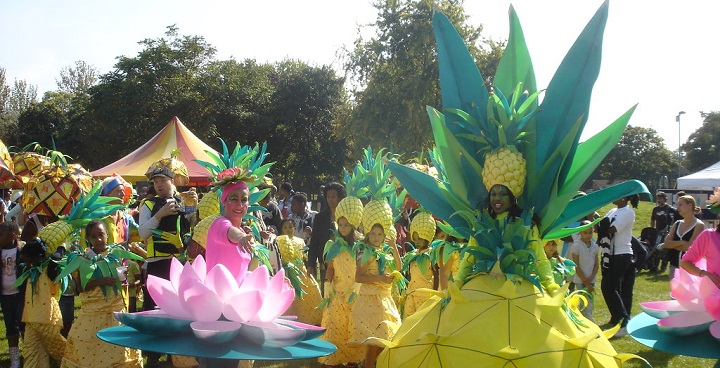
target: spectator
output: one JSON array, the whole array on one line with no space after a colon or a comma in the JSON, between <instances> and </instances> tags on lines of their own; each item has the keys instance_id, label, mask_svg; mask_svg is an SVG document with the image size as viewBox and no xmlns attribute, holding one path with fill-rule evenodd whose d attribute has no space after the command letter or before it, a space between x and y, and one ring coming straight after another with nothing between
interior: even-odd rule
<instances>
[{"instance_id":1,"label":"spectator","mask_svg":"<svg viewBox=\"0 0 720 368\"><path fill-rule=\"evenodd\" d=\"M661 191L656 194L656 200L657 206L654 207L651 214L650 227L656 228L658 234L656 245L657 244L663 243L668 233L670 225L674 222L677 217L677 211L667 203L667 194ZM657 272L659 265L661 274L667 269L668 261L668 254L667 250L661 250L659 256L653 260L653 264L651 264L650 272ZM660 265L656 264L661 261Z\"/></svg>"},{"instance_id":2,"label":"spectator","mask_svg":"<svg viewBox=\"0 0 720 368\"><path fill-rule=\"evenodd\" d=\"M295 193L292 186L289 182L282 183L278 192L279 198L278 203L278 207L281 213L283 218L287 218L291 213L291 209L290 209L293 197Z\"/></svg>"},{"instance_id":3,"label":"spectator","mask_svg":"<svg viewBox=\"0 0 720 368\"><path fill-rule=\"evenodd\" d=\"M302 238L305 243L308 244L312 234L312 228L317 211L308 210L307 203L308 201L305 193L298 192L293 197L291 203L291 210L287 218L293 219L295 222L295 236Z\"/></svg>"},{"instance_id":4,"label":"spectator","mask_svg":"<svg viewBox=\"0 0 720 368\"><path fill-rule=\"evenodd\" d=\"M320 280L325 280L325 266L322 254L324 249L325 243L332 238L333 233L336 229L335 222L335 211L339 202L347 196L345 187L341 183L333 182L323 187L323 196L326 200L327 204L326 208L315 216L313 223L312 235L308 247L308 263L307 267L310 275L316 276L317 265L320 264Z\"/></svg>"}]
</instances>

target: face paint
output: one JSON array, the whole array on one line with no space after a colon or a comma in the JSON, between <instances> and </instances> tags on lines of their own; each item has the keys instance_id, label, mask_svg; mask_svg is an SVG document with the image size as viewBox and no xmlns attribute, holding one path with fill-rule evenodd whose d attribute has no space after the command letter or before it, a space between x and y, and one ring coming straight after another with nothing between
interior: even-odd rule
<instances>
[{"instance_id":1,"label":"face paint","mask_svg":"<svg viewBox=\"0 0 720 368\"><path fill-rule=\"evenodd\" d=\"M229 219L234 223L241 222L243 217L247 214L249 203L249 194L247 189L242 188L238 188L229 193L226 199L223 203L224 209L223 215Z\"/></svg>"},{"instance_id":2,"label":"face paint","mask_svg":"<svg viewBox=\"0 0 720 368\"><path fill-rule=\"evenodd\" d=\"M496 214L501 214L506 212L511 208L510 192L508 188L504 186L500 185L496 185L491 188L489 195L490 206Z\"/></svg>"}]
</instances>

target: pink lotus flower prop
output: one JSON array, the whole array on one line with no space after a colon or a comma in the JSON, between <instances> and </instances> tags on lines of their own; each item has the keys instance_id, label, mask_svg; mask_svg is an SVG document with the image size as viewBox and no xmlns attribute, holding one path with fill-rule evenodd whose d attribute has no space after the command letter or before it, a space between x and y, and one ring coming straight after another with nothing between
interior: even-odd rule
<instances>
[{"instance_id":1,"label":"pink lotus flower prop","mask_svg":"<svg viewBox=\"0 0 720 368\"><path fill-rule=\"evenodd\" d=\"M647 314L660 319L657 323L658 329L663 332L681 336L698 333L709 330L713 337L720 340L720 289L708 278L703 278L689 274L684 269L678 269L674 278L671 282L671 295L675 300L639 303L641 307Z\"/></svg>"},{"instance_id":2,"label":"pink lotus flower prop","mask_svg":"<svg viewBox=\"0 0 720 368\"><path fill-rule=\"evenodd\" d=\"M197 337L211 343L220 343L231 339L236 331L242 337L260 345L274 347L291 345L303 339L317 336L316 331L320 328L285 319L277 319L290 307L296 292L286 280L282 270L272 277L266 267L262 266L251 272L247 271L247 262L233 274L224 264L217 264L207 271L207 265L203 257L199 256L194 262L183 265L176 259L172 260L169 280L149 275L147 284L148 292L160 309L169 316L177 319L194 321L190 326ZM230 336L226 338L217 335Z\"/></svg>"}]
</instances>

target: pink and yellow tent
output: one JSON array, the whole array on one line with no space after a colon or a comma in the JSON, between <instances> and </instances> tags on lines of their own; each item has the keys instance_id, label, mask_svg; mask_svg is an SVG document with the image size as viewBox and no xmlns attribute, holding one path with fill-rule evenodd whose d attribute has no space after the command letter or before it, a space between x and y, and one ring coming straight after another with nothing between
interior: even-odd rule
<instances>
[{"instance_id":1,"label":"pink and yellow tent","mask_svg":"<svg viewBox=\"0 0 720 368\"><path fill-rule=\"evenodd\" d=\"M200 186L209 185L210 179L208 171L193 160L198 159L205 161L212 161L205 151L217 152L194 135L176 116L171 121L158 133L151 139L133 152L113 163L92 172L94 177L102 178L110 176L114 173L121 175L124 179L132 183L144 180L148 180L145 174L150 165L164 157L170 157L172 150L179 149L178 159L184 163L187 167L190 178L189 186Z\"/></svg>"}]
</instances>

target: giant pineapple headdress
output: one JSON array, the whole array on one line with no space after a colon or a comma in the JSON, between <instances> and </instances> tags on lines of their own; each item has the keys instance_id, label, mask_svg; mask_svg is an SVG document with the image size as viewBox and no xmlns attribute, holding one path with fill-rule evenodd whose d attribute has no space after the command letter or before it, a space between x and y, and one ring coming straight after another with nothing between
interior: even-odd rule
<instances>
[{"instance_id":1,"label":"giant pineapple headdress","mask_svg":"<svg viewBox=\"0 0 720 368\"><path fill-rule=\"evenodd\" d=\"M567 54L545 92L543 103L538 103L533 67L518 18L512 6L510 12L510 37L494 78L494 94L489 92L479 71L463 40L445 15L436 12L433 21L438 51L438 59L444 112L427 107L437 148L433 159L442 162L445 180L439 180L394 162L388 163L391 169L413 197L432 213L446 221L467 239L475 234L477 216L487 195L487 185L504 184L512 190L515 173L522 172L521 165L503 161L509 156L505 153L489 159L490 153L503 151L503 143L524 143L518 151L526 164L525 185L523 190L515 193L522 208L533 209L542 219L540 231L542 237L561 237L563 228L579 217L619 198L648 191L643 183L633 180L594 192L581 198L573 199L580 187L620 138L635 107L631 108L608 127L585 142L579 140L587 121L592 88L599 72L603 30L607 17L607 3L596 13ZM505 144L514 155L512 147L518 144ZM504 168L506 172L491 173Z\"/></svg>"},{"instance_id":2,"label":"giant pineapple headdress","mask_svg":"<svg viewBox=\"0 0 720 368\"><path fill-rule=\"evenodd\" d=\"M344 179L347 195L338 204L335 211L335 216L336 220L344 217L355 229L359 228L362 219L363 209L363 204L361 199L370 196L367 184L368 174L367 170L358 162L353 169L352 174L346 169L344 171Z\"/></svg>"},{"instance_id":3,"label":"giant pineapple headdress","mask_svg":"<svg viewBox=\"0 0 720 368\"><path fill-rule=\"evenodd\" d=\"M379 150L377 154L373 156L372 148L368 148L364 150L365 154L362 163L363 166L368 173L368 187L371 197L371 201L366 204L363 210L362 221L363 231L365 234L369 233L374 225L379 224L383 229L387 236L393 227L394 219L392 209L388 203L388 198L395 193L395 186L390 183L391 172L386 165L388 158L384 149Z\"/></svg>"}]
</instances>

